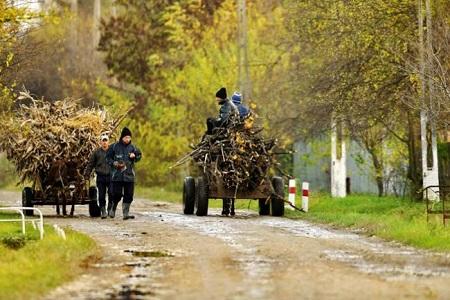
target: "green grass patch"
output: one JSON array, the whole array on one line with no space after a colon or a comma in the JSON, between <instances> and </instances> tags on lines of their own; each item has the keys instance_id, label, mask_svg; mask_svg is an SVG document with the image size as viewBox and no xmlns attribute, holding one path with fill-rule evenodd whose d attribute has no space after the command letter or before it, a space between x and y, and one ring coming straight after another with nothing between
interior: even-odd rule
<instances>
[{"instance_id":1,"label":"green grass patch","mask_svg":"<svg viewBox=\"0 0 450 300\"><path fill-rule=\"evenodd\" d=\"M303 219L311 221L330 224L338 227L345 228L361 229L368 234L378 236L387 240L393 240L421 248L444 251L450 251L450 226L444 227L442 223L442 218L436 215L430 217L430 222L427 223L425 207L425 203L419 203L404 199L392 197L384 197L380 198L376 196L366 195L352 195L345 198L332 198L328 195L316 195L310 196L310 207L308 213L303 213L286 210L286 216L295 219Z\"/></svg>"},{"instance_id":2,"label":"green grass patch","mask_svg":"<svg viewBox=\"0 0 450 300\"><path fill-rule=\"evenodd\" d=\"M27 224L25 237L21 232L21 223L1 223L0 230L0 283L1 299L31 299L44 295L52 289L74 278L81 273L89 261L99 259L99 250L93 240L87 236L69 229L65 229L67 240L63 240L56 234L51 226L45 225L45 235L43 240L39 240L39 232L33 228L31 224ZM0 218L18 218L17 215L0 213Z\"/></svg>"},{"instance_id":3,"label":"green grass patch","mask_svg":"<svg viewBox=\"0 0 450 300\"><path fill-rule=\"evenodd\" d=\"M162 187L146 187L137 185L135 190L136 196L142 198L158 201L161 201L175 203L182 203L182 191L178 191Z\"/></svg>"}]
</instances>

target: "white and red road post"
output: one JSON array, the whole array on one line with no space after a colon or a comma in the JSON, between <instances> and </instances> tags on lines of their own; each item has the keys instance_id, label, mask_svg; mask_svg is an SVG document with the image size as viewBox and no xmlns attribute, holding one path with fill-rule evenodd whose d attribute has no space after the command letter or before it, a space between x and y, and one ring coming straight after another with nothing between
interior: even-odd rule
<instances>
[{"instance_id":1,"label":"white and red road post","mask_svg":"<svg viewBox=\"0 0 450 300\"><path fill-rule=\"evenodd\" d=\"M304 212L308 212L309 198L309 183L307 182L303 182L302 187L302 208Z\"/></svg>"},{"instance_id":2,"label":"white and red road post","mask_svg":"<svg viewBox=\"0 0 450 300\"><path fill-rule=\"evenodd\" d=\"M294 179L289 179L288 197L288 202L295 206L296 188L296 180ZM290 206L287 206L292 209L294 209Z\"/></svg>"}]
</instances>

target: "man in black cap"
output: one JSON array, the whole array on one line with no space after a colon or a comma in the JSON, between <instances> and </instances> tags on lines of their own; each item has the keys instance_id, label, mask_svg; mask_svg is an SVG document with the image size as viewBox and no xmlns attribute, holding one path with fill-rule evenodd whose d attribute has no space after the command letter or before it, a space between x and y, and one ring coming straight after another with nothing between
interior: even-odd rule
<instances>
[{"instance_id":1,"label":"man in black cap","mask_svg":"<svg viewBox=\"0 0 450 300\"><path fill-rule=\"evenodd\" d=\"M123 201L122 205L123 211L123 219L125 220L134 218L135 217L129 214L130 206L133 200L135 175L134 164L140 160L142 155L139 149L131 143L131 131L126 127L124 127L118 142L111 145L106 155L106 161L111 166L112 170L111 178L114 203L108 213L111 218L115 218L115 212L118 204L123 196Z\"/></svg>"},{"instance_id":2,"label":"man in black cap","mask_svg":"<svg viewBox=\"0 0 450 300\"><path fill-rule=\"evenodd\" d=\"M214 128L221 127L227 127L228 121L233 109L233 105L229 99L227 99L227 94L226 89L227 88L223 87L216 92L216 99L219 105L221 106L219 112L219 116L216 118L207 118L207 130L206 134L212 134Z\"/></svg>"},{"instance_id":3,"label":"man in black cap","mask_svg":"<svg viewBox=\"0 0 450 300\"><path fill-rule=\"evenodd\" d=\"M113 199L111 190L110 185L110 167L106 161L106 156L109 146L109 138L107 134L102 134L100 138L100 147L92 153L84 174L86 179L89 179L92 172L95 168L96 178L96 183L98 191L98 195L99 203L101 211L101 218L103 219L107 217L106 200L106 192L108 192L108 212L111 208L113 203Z\"/></svg>"},{"instance_id":4,"label":"man in black cap","mask_svg":"<svg viewBox=\"0 0 450 300\"><path fill-rule=\"evenodd\" d=\"M219 112L219 116L216 118L207 118L207 130L206 134L213 135L213 128L225 127L228 125L229 119L232 113L234 112L239 115L237 108L227 97L227 92L225 87L223 87L216 92L216 99L219 105L221 106ZM232 207L231 214L234 215L234 204L233 199L227 198L223 198L223 204L222 215L228 216L230 213L230 206Z\"/></svg>"}]
</instances>

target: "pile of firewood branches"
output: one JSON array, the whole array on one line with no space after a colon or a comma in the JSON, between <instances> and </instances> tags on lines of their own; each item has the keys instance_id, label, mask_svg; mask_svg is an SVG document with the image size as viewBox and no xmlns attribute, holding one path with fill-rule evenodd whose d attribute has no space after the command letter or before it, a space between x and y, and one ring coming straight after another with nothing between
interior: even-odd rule
<instances>
[{"instance_id":1,"label":"pile of firewood branches","mask_svg":"<svg viewBox=\"0 0 450 300\"><path fill-rule=\"evenodd\" d=\"M200 167L204 175L211 180L218 178L223 181L225 188L235 190L253 189L260 185L267 176L269 169L276 164L275 156L272 151L277 141L273 139L264 139L261 133L262 129L254 124L254 116L251 116L246 119L242 120L237 117L231 118L230 123L227 127L214 129L213 135L205 135L200 143L194 147L193 151L177 163L182 163L190 158Z\"/></svg>"},{"instance_id":2,"label":"pile of firewood branches","mask_svg":"<svg viewBox=\"0 0 450 300\"><path fill-rule=\"evenodd\" d=\"M98 147L99 137L102 133L111 134L123 118L111 119L105 111L94 108L83 108L78 101L70 99L52 102L34 99L28 93L22 93L18 100L22 103L12 117L6 120L1 129L0 150L6 152L7 159L14 163L17 173L20 177L20 182L31 181L39 185L51 167L52 162L59 160L75 163L78 171L82 174L87 164L90 154Z\"/></svg>"}]
</instances>

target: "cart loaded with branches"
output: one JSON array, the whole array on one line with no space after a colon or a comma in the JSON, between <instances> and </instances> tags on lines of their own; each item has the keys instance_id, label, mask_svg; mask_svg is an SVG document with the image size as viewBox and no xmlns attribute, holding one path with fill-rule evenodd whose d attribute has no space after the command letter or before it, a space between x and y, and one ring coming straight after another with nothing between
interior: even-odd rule
<instances>
[{"instance_id":1,"label":"cart loaded with branches","mask_svg":"<svg viewBox=\"0 0 450 300\"><path fill-rule=\"evenodd\" d=\"M17 109L5 122L2 127L3 137L0 141L0 150L6 152L6 158L15 165L16 172L20 177L20 184L27 185L22 192L22 205L27 208L36 205L55 205L57 214L60 214L60 206L62 206L62 213L66 216L66 205L72 205L70 214L73 215L75 205L89 205L89 215L98 217L101 213L97 203L97 191L83 175L91 153L98 147L98 138L103 133L111 134L119 124L124 116L114 119L110 118L105 111L95 108L83 108L78 100L68 99L52 102L34 99L28 93L22 93L17 102ZM33 214L31 210L26 214Z\"/></svg>"},{"instance_id":2,"label":"cart loaded with branches","mask_svg":"<svg viewBox=\"0 0 450 300\"><path fill-rule=\"evenodd\" d=\"M276 139L265 139L262 135L262 128L255 125L255 116L251 115L243 120L237 116L232 116L227 126L214 129L212 134L203 136L201 142L194 146L192 151L175 164L179 165L192 160L199 170L200 176L195 177L189 176L184 179L183 188L183 206L184 214L191 214L195 212L197 216L204 216L208 214L208 207L209 199L232 199L232 216L235 199L253 199L259 201L259 215L284 216L284 183L281 177L269 177L269 170L277 164L274 151L276 144Z\"/></svg>"}]
</instances>

